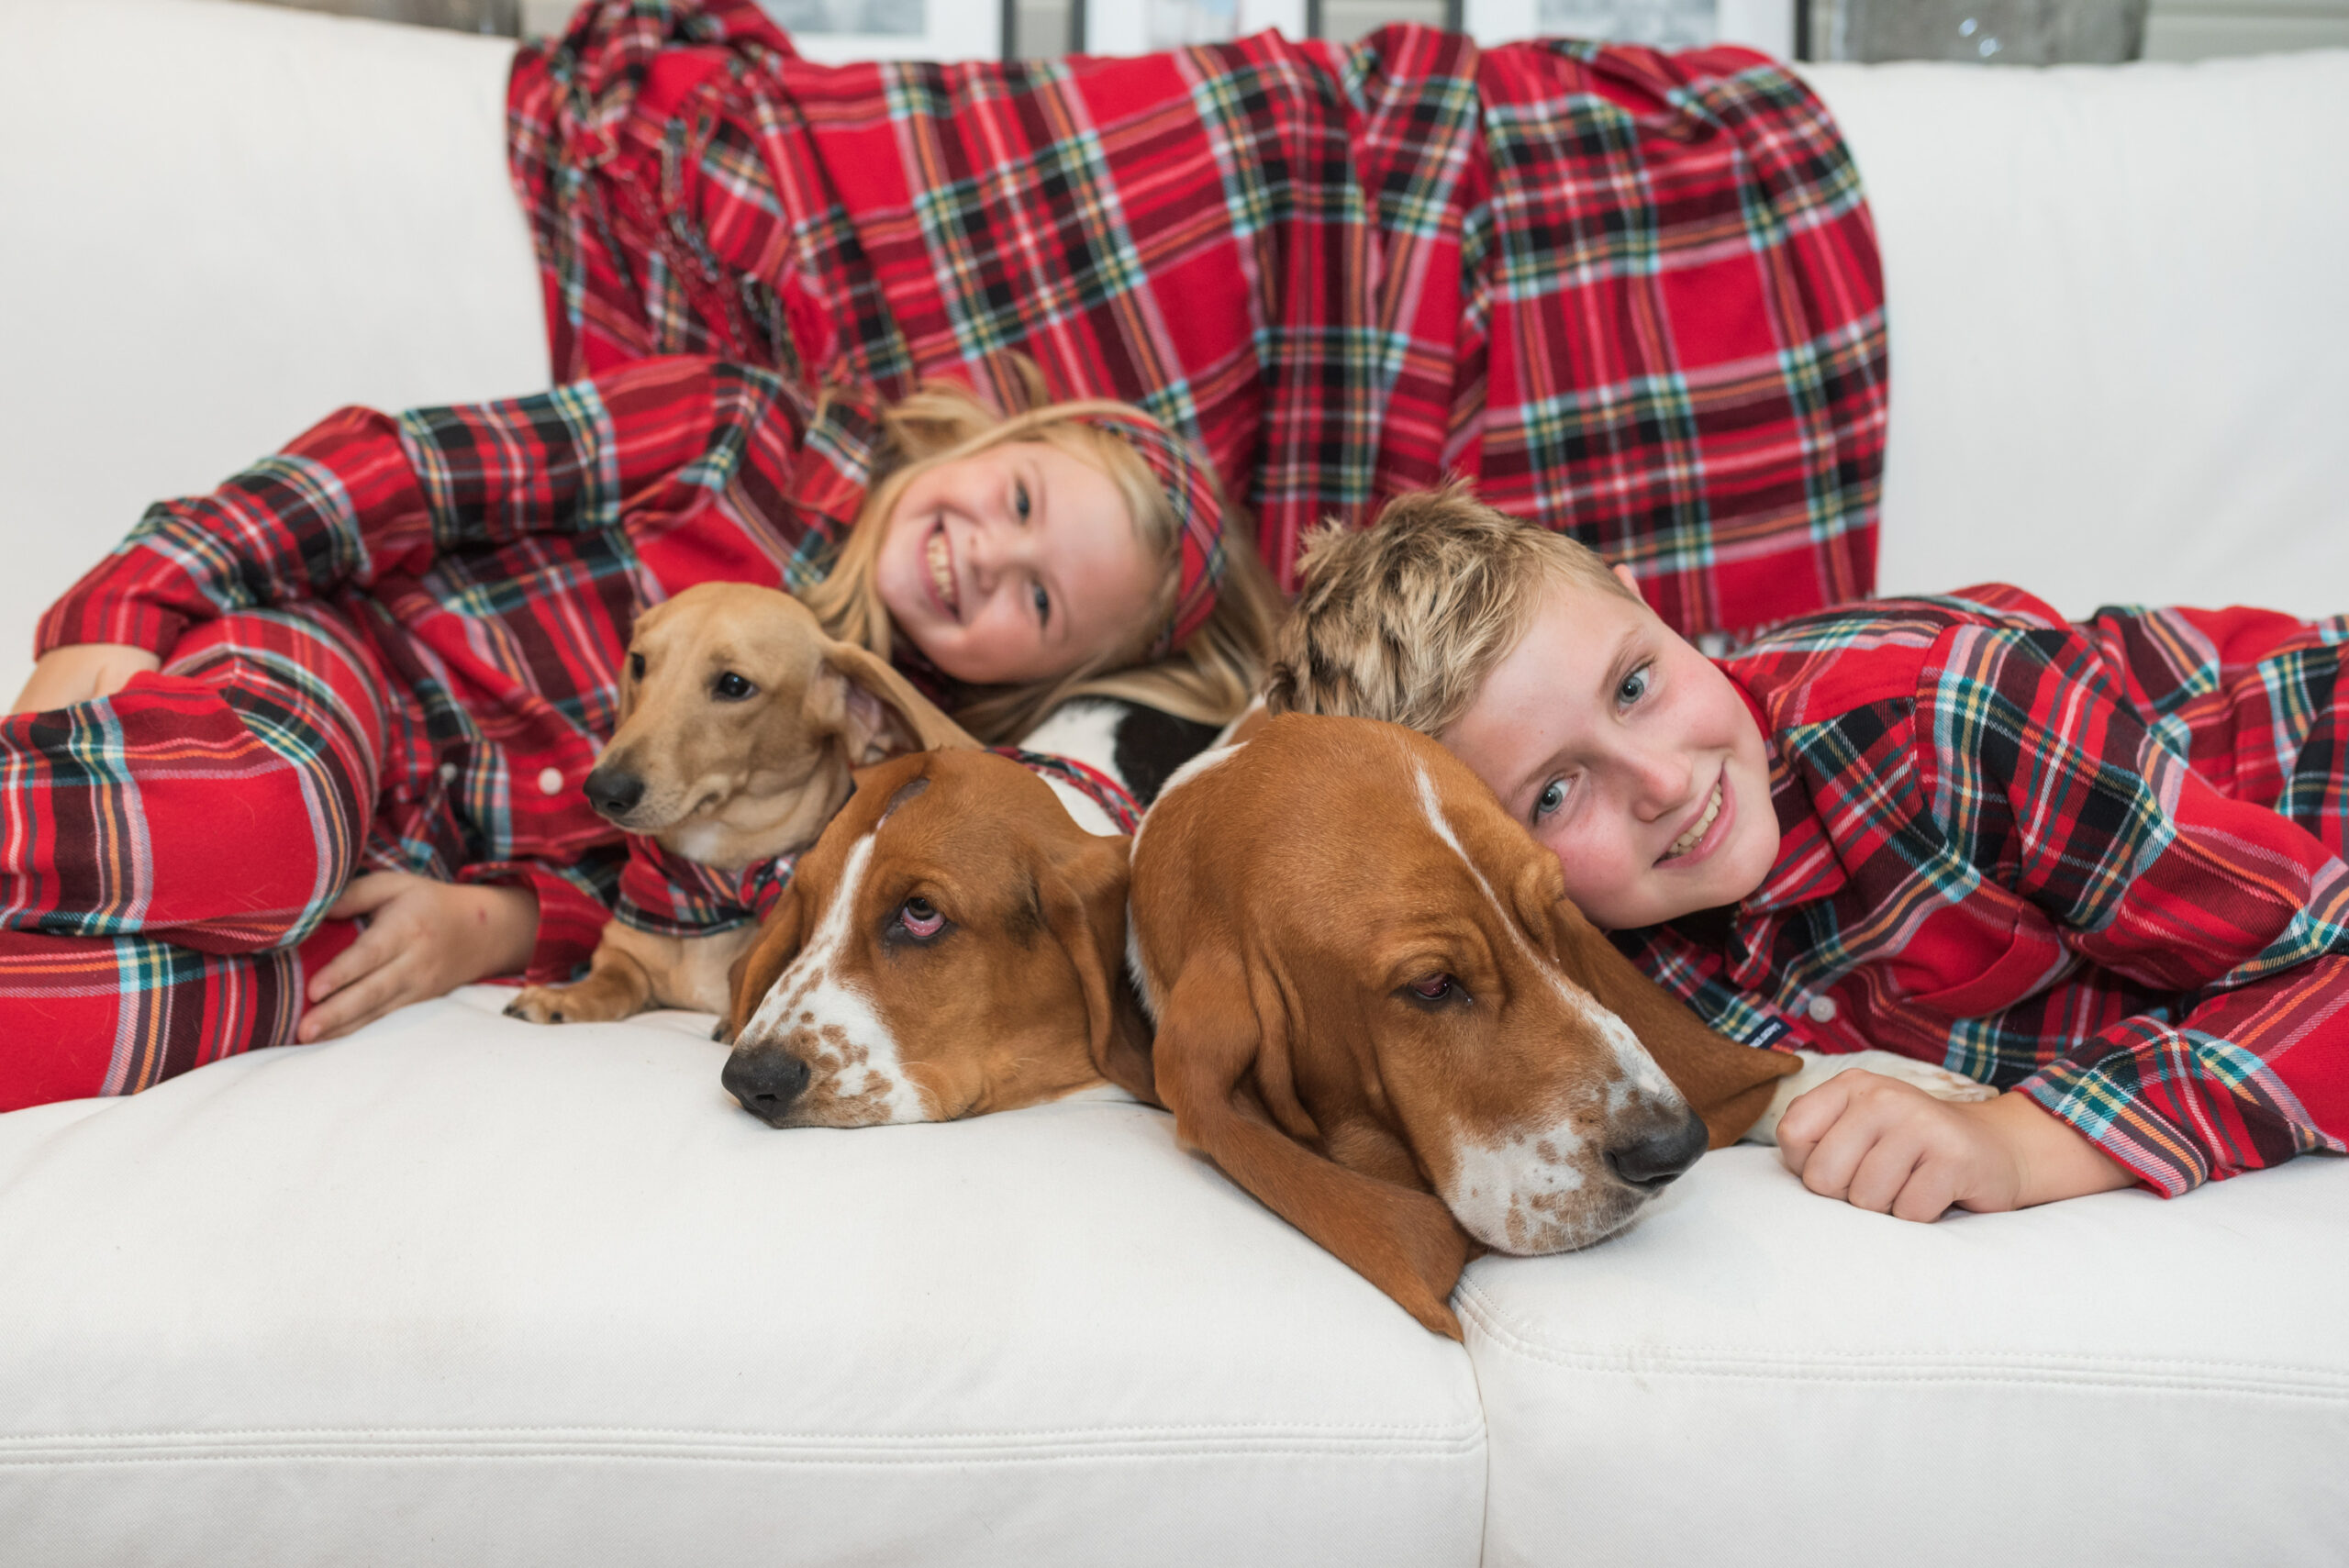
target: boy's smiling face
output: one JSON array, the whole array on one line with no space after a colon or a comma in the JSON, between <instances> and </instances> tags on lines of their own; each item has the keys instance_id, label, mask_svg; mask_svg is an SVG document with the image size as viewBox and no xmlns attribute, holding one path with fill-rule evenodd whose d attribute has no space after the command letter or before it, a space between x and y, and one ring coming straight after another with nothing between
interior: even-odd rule
<instances>
[{"instance_id":1,"label":"boy's smiling face","mask_svg":"<svg viewBox=\"0 0 2349 1568\"><path fill-rule=\"evenodd\" d=\"M1504 806L1560 858L1567 894L1594 924L1611 930L1649 925L1698 910L1738 902L1761 884L1776 858L1778 832L1769 790L1766 747L1751 712L1723 673L1639 602L1553 580L1525 636L1493 669L1469 708L1438 738L1497 792Z\"/></svg>"}]
</instances>

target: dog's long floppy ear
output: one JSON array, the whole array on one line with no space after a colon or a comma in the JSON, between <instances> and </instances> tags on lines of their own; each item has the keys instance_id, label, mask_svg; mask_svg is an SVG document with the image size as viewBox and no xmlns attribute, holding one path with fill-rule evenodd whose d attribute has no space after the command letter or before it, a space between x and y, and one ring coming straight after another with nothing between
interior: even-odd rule
<instances>
[{"instance_id":1,"label":"dog's long floppy ear","mask_svg":"<svg viewBox=\"0 0 2349 1568\"><path fill-rule=\"evenodd\" d=\"M828 642L818 679L838 688L825 695L841 702L841 725L851 768L864 767L909 751L952 749L977 749L980 743L918 692L885 661L856 644Z\"/></svg>"},{"instance_id":2,"label":"dog's long floppy ear","mask_svg":"<svg viewBox=\"0 0 2349 1568\"><path fill-rule=\"evenodd\" d=\"M1085 997L1088 1029L1088 1049L1097 1072L1148 1104L1159 1105L1152 1069L1148 1027L1123 973L1130 845L1129 838L1085 835L1085 841L1044 868L1042 895L1048 923L1074 967Z\"/></svg>"},{"instance_id":3,"label":"dog's long floppy ear","mask_svg":"<svg viewBox=\"0 0 2349 1568\"><path fill-rule=\"evenodd\" d=\"M800 950L803 940L803 901L796 881L785 887L753 946L736 960L729 972L730 1008L718 1038L728 1042L738 1039L763 1000Z\"/></svg>"},{"instance_id":4,"label":"dog's long floppy ear","mask_svg":"<svg viewBox=\"0 0 2349 1568\"><path fill-rule=\"evenodd\" d=\"M1175 1114L1177 1137L1213 1159L1240 1185L1389 1296L1429 1329L1458 1340L1463 1331L1447 1300L1468 1257L1468 1240L1439 1199L1350 1170L1302 1146L1274 1124L1253 1085L1259 1052L1266 1047L1238 956L1211 951L1189 954L1162 1007L1153 1051L1160 1100Z\"/></svg>"},{"instance_id":5,"label":"dog's long floppy ear","mask_svg":"<svg viewBox=\"0 0 2349 1568\"><path fill-rule=\"evenodd\" d=\"M1598 1001L1623 1020L1708 1126L1709 1148L1719 1149L1734 1142L1768 1108L1776 1079L1799 1070L1800 1060L1787 1052L1742 1046L1717 1033L1634 966L1565 899L1553 905L1553 932L1561 959Z\"/></svg>"}]
</instances>

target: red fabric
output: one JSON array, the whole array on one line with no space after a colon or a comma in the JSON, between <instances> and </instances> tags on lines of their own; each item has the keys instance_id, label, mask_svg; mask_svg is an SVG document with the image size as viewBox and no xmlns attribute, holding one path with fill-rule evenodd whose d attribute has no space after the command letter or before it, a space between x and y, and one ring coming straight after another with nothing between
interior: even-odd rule
<instances>
[{"instance_id":1,"label":"red fabric","mask_svg":"<svg viewBox=\"0 0 2349 1568\"><path fill-rule=\"evenodd\" d=\"M1574 534L1638 570L1650 600L1684 632L1744 628L1865 594L1872 587L1886 376L1880 273L1856 172L1819 100L1782 68L1732 48L1678 54L1560 41L1491 49L1420 28L1387 28L1348 52L1269 35L1136 59L829 68L799 60L751 0L609 0L582 8L566 38L518 57L509 100L515 174L536 228L559 374L584 374L651 353L707 352L898 395L927 376L1010 393L1017 353L1037 361L1058 393L1123 397L1202 441L1230 493L1252 508L1264 557L1288 584L1306 531L1329 517L1362 525L1386 497L1464 471L1497 506Z\"/></svg>"},{"instance_id":2,"label":"red fabric","mask_svg":"<svg viewBox=\"0 0 2349 1568\"><path fill-rule=\"evenodd\" d=\"M1723 928L1687 921L1618 936L1633 958L1725 1032L1756 1044L1807 1041L1826 1050L1891 1049L2033 1097L2164 1194L2313 1151L2349 1151L2349 686L2340 677L2349 618L2307 625L2264 611L2106 611L2076 627L2021 591L1992 585L1950 598L1889 601L1801 618L1723 662L1763 717L1782 840L1776 865Z\"/></svg>"},{"instance_id":3,"label":"red fabric","mask_svg":"<svg viewBox=\"0 0 2349 1568\"><path fill-rule=\"evenodd\" d=\"M593 952L625 859L621 835L590 809L579 789L615 719L618 666L637 613L693 583L718 577L797 588L819 579L861 500L874 427L863 404L833 397L817 412L797 390L766 373L691 361L654 361L552 394L393 417L356 408L337 414L211 495L164 503L42 618L39 648L84 641L128 642L164 653L215 617L285 606L330 618L380 672L385 740L373 809L386 863L450 880L524 883L538 895L540 922L532 980L563 980Z\"/></svg>"}]
</instances>

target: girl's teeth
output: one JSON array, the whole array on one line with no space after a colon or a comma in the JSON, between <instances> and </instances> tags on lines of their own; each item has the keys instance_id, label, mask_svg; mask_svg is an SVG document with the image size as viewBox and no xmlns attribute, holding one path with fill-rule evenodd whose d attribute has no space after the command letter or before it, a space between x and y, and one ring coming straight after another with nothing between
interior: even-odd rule
<instances>
[{"instance_id":1,"label":"girl's teeth","mask_svg":"<svg viewBox=\"0 0 2349 1568\"><path fill-rule=\"evenodd\" d=\"M1675 858L1693 850L1717 817L1721 805L1721 786L1718 782L1712 792L1704 814L1697 824L1670 846L1665 858Z\"/></svg>"},{"instance_id":2,"label":"girl's teeth","mask_svg":"<svg viewBox=\"0 0 2349 1568\"><path fill-rule=\"evenodd\" d=\"M941 599L950 610L956 609L958 602L952 570L950 550L942 529L931 534L927 546L927 562L933 583Z\"/></svg>"}]
</instances>

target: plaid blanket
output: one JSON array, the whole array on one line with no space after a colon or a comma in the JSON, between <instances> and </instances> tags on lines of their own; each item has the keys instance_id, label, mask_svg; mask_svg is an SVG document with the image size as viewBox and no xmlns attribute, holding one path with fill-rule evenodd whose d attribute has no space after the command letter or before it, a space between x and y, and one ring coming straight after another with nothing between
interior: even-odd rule
<instances>
[{"instance_id":1,"label":"plaid blanket","mask_svg":"<svg viewBox=\"0 0 2349 1568\"><path fill-rule=\"evenodd\" d=\"M1462 472L1502 508L1573 534L1640 572L1652 602L1683 632L1739 631L1870 591L1886 408L1881 278L1856 170L1820 103L1786 70L1735 48L1676 54L1563 40L1491 48L1419 27L1387 28L1350 50L1270 35L1138 58L827 68L801 60L751 0L606 0L584 7L562 39L522 50L510 83L511 159L543 268L557 373L569 379L654 353L708 353L900 395L923 377L955 376L999 397L1016 386L1015 355L1040 364L1055 393L1123 396L1199 439L1257 521L1262 551L1287 586L1305 530L1327 517L1363 524L1385 497Z\"/></svg>"}]
</instances>

